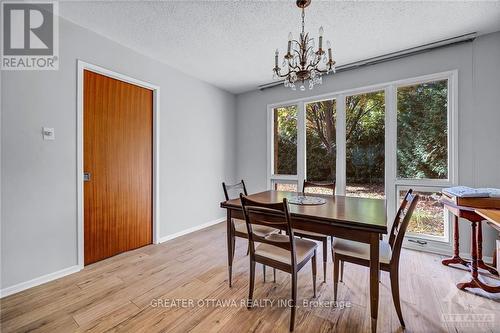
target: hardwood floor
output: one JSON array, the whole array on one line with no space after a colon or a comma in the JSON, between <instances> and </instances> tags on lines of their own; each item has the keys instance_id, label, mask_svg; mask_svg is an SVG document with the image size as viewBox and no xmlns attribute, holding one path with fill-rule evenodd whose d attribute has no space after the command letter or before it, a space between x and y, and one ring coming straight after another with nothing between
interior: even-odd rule
<instances>
[{"instance_id":1,"label":"hardwood floor","mask_svg":"<svg viewBox=\"0 0 500 333\"><path fill-rule=\"evenodd\" d=\"M80 272L5 298L0 301L1 332L105 332L248 332L288 332L290 310L276 303L290 298L290 275L278 271L276 284L272 282L272 270L268 269L267 283L262 281L262 267L258 267L254 294L256 301L274 301L274 306L256 307L249 311L239 302L246 300L248 289L248 260L245 241L238 239L233 270L233 287L229 288L227 282L225 223L214 226L159 245L150 245L88 266ZM500 332L500 294L481 296L457 290L455 283L466 278L466 271L442 266L440 256L403 249L401 261L401 287L402 309L408 332ZM346 263L343 283L339 284L339 301L344 300L349 307L337 310L327 306L333 298L331 258L328 258L328 283L318 283L316 300L322 307L304 306L303 301L313 301L310 263L299 272L298 305L295 332L370 332L370 315L368 295L369 275L366 268ZM402 332L391 298L389 276L381 273L378 332ZM180 301L172 308L173 299L192 299L192 306L182 307ZM217 300L226 302L226 307L216 304ZM154 306L163 301L166 306Z\"/></svg>"}]
</instances>

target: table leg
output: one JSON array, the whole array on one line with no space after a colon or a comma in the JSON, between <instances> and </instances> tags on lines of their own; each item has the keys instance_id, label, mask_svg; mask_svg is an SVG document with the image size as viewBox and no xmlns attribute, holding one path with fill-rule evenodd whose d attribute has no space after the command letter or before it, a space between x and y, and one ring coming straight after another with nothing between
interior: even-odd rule
<instances>
[{"instance_id":1,"label":"table leg","mask_svg":"<svg viewBox=\"0 0 500 333\"><path fill-rule=\"evenodd\" d=\"M485 264L482 258L482 222L478 222L477 233L477 247L478 255L477 253L478 259L478 268L480 268L486 270L492 274L496 275L500 275L499 274L496 269L490 266Z\"/></svg>"},{"instance_id":2,"label":"table leg","mask_svg":"<svg viewBox=\"0 0 500 333\"><path fill-rule=\"evenodd\" d=\"M495 246L493 256L493 265L494 267L498 267L497 262L498 258L497 257L497 252L498 252L496 247L496 243Z\"/></svg>"},{"instance_id":3,"label":"table leg","mask_svg":"<svg viewBox=\"0 0 500 333\"><path fill-rule=\"evenodd\" d=\"M227 209L227 240L228 262L228 275L229 287L233 286L232 285L232 271L233 253L232 248L233 250L233 242L232 223L231 210Z\"/></svg>"},{"instance_id":4,"label":"table leg","mask_svg":"<svg viewBox=\"0 0 500 333\"><path fill-rule=\"evenodd\" d=\"M462 290L468 288L479 288L484 290L490 293L500 293L500 286L493 286L487 285L482 282L478 279L478 258L477 225L475 225L479 222L471 222L471 256L472 260L471 267L471 272L472 278L469 282L458 283L456 287Z\"/></svg>"},{"instance_id":5,"label":"table leg","mask_svg":"<svg viewBox=\"0 0 500 333\"><path fill-rule=\"evenodd\" d=\"M460 264L466 266L469 264L466 260L462 259L459 255L459 217L454 215L454 253L452 258L443 259L442 264L447 266L450 264Z\"/></svg>"},{"instance_id":6,"label":"table leg","mask_svg":"<svg viewBox=\"0 0 500 333\"><path fill-rule=\"evenodd\" d=\"M378 234L372 234L370 238L370 298L371 320L371 331L376 333L377 327L378 310L379 288L379 274L380 270L379 257L379 238Z\"/></svg>"},{"instance_id":7,"label":"table leg","mask_svg":"<svg viewBox=\"0 0 500 333\"><path fill-rule=\"evenodd\" d=\"M478 280L477 261L477 238L476 223L478 222L471 222L471 260L472 258L471 265L471 271L472 279L470 282L458 283L456 287L462 290L466 288L473 288L478 287L475 282L476 281Z\"/></svg>"}]
</instances>

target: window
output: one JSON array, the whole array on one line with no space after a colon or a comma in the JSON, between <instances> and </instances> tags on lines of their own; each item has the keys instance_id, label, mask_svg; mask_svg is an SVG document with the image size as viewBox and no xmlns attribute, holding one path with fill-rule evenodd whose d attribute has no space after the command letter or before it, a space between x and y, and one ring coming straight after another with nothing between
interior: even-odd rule
<instances>
[{"instance_id":1,"label":"window","mask_svg":"<svg viewBox=\"0 0 500 333\"><path fill-rule=\"evenodd\" d=\"M333 99L306 104L306 179L310 181L325 182L331 182L335 180L336 174L336 101Z\"/></svg>"},{"instance_id":2,"label":"window","mask_svg":"<svg viewBox=\"0 0 500 333\"><path fill-rule=\"evenodd\" d=\"M386 198L388 221L392 221L400 204L401 197L409 187L422 198L409 225L407 246L426 244L435 251L448 250L451 246L449 235L450 218L439 203L439 198L442 188L455 185L457 173L457 120L456 111L457 71L450 71L363 88L324 95L320 98L307 98L268 107L269 126L268 183L269 188L281 190L301 191L303 180L322 182L336 181L336 194L372 198ZM425 240L415 242L415 238Z\"/></svg>"},{"instance_id":3,"label":"window","mask_svg":"<svg viewBox=\"0 0 500 333\"><path fill-rule=\"evenodd\" d=\"M352 196L376 198L384 198L384 189L385 181L384 177L385 155L385 110L384 91L378 91L376 92L354 95L346 97L346 191L346 195Z\"/></svg>"},{"instance_id":4,"label":"window","mask_svg":"<svg viewBox=\"0 0 500 333\"><path fill-rule=\"evenodd\" d=\"M447 121L448 111L448 84L447 80L436 81L397 88L397 177L411 179L448 179L448 174L448 126Z\"/></svg>"},{"instance_id":5,"label":"window","mask_svg":"<svg viewBox=\"0 0 500 333\"><path fill-rule=\"evenodd\" d=\"M420 236L425 235L427 239L436 237L438 239L445 237L445 222L447 215L443 209L443 205L439 201L441 197L441 192L438 190L429 189L425 190L421 189L422 190L413 191L413 194L419 194L419 202L413 214L407 229L407 235ZM399 189L399 202L401 202L407 190L407 188L403 190Z\"/></svg>"},{"instance_id":6,"label":"window","mask_svg":"<svg viewBox=\"0 0 500 333\"><path fill-rule=\"evenodd\" d=\"M448 241L448 233L449 223L448 214L444 213L443 207L439 202L440 192L443 187L443 182L451 184L449 165L450 158L449 141L449 79L435 80L397 87L397 135L396 154L397 158L396 177L396 184L405 184L406 188L412 187L421 197L408 228L408 234L420 238ZM405 193L399 192L398 198Z\"/></svg>"},{"instance_id":7,"label":"window","mask_svg":"<svg viewBox=\"0 0 500 333\"><path fill-rule=\"evenodd\" d=\"M295 105L275 108L273 117L274 121L274 174L283 175L297 175L297 106Z\"/></svg>"},{"instance_id":8,"label":"window","mask_svg":"<svg viewBox=\"0 0 500 333\"><path fill-rule=\"evenodd\" d=\"M273 180L272 183L272 189L279 191L284 191L297 192L302 190L297 188L297 181L274 180Z\"/></svg>"}]
</instances>

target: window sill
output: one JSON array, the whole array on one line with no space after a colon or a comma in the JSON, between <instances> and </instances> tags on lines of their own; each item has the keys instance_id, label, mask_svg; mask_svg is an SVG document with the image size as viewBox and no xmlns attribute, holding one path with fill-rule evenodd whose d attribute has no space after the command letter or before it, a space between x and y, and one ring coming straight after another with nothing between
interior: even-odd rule
<instances>
[{"instance_id":1,"label":"window sill","mask_svg":"<svg viewBox=\"0 0 500 333\"><path fill-rule=\"evenodd\" d=\"M404 248L437 254L442 255L449 256L453 253L451 243L444 241L424 239L421 239L410 237L404 239L403 246ZM414 242L409 241L410 239L416 241L425 242L425 244L421 244Z\"/></svg>"}]
</instances>

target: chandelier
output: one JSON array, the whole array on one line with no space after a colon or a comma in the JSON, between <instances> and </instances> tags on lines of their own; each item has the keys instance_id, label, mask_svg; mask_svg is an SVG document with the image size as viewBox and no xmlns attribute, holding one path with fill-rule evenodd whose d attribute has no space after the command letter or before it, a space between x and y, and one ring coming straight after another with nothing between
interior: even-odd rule
<instances>
[{"instance_id":1,"label":"chandelier","mask_svg":"<svg viewBox=\"0 0 500 333\"><path fill-rule=\"evenodd\" d=\"M307 79L311 90L315 85L322 84L322 75L327 74L331 72L335 73L335 62L332 57L331 42L327 41L328 58L323 47L323 27L320 27L319 32L318 48L315 52L315 45L314 38L309 38L309 33L305 33L304 23L305 15L305 8L310 5L311 0L297 0L296 4L302 11L302 29L300 34L298 40L293 39L291 31L288 37L288 42L287 53L284 55L281 69L278 64L279 58L279 52L276 48L275 57L275 63L273 79L284 78L284 86L296 91L296 84L300 86L300 90L304 92Z\"/></svg>"}]
</instances>

